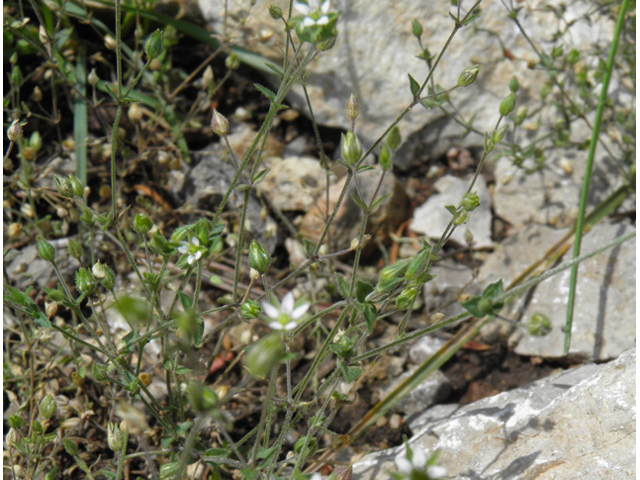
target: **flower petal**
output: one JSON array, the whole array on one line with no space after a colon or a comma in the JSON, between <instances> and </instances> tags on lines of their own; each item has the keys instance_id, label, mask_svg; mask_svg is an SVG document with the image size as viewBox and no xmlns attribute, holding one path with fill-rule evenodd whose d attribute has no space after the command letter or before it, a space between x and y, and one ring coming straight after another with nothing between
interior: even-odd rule
<instances>
[{"instance_id":1,"label":"flower petal","mask_svg":"<svg viewBox=\"0 0 640 480\"><path fill-rule=\"evenodd\" d=\"M416 448L413 452L412 465L413 463L414 468L421 470L425 467L427 462L427 458L425 453L422 449L418 448Z\"/></svg>"},{"instance_id":2,"label":"flower petal","mask_svg":"<svg viewBox=\"0 0 640 480\"><path fill-rule=\"evenodd\" d=\"M200 242L199 238L194 236L192 239L192 243L196 246L200 246Z\"/></svg>"},{"instance_id":3,"label":"flower petal","mask_svg":"<svg viewBox=\"0 0 640 480\"><path fill-rule=\"evenodd\" d=\"M321 13L326 13L329 11L330 7L330 0L325 0L322 4L320 8L320 10L323 12Z\"/></svg>"},{"instance_id":4,"label":"flower petal","mask_svg":"<svg viewBox=\"0 0 640 480\"><path fill-rule=\"evenodd\" d=\"M312 26L316 24L315 20L314 20L310 17L306 17L302 23L303 27L308 27Z\"/></svg>"},{"instance_id":5,"label":"flower petal","mask_svg":"<svg viewBox=\"0 0 640 480\"><path fill-rule=\"evenodd\" d=\"M280 312L276 307L271 304L266 302L262 302L262 309L265 314L272 319L276 320L280 317Z\"/></svg>"},{"instance_id":6,"label":"flower petal","mask_svg":"<svg viewBox=\"0 0 640 480\"><path fill-rule=\"evenodd\" d=\"M177 248L178 252L183 253L181 254L186 254L188 251L188 247L187 245L183 245Z\"/></svg>"},{"instance_id":7,"label":"flower petal","mask_svg":"<svg viewBox=\"0 0 640 480\"><path fill-rule=\"evenodd\" d=\"M316 21L316 24L319 25L325 25L329 23L329 19L327 15L323 15L321 18Z\"/></svg>"},{"instance_id":8,"label":"flower petal","mask_svg":"<svg viewBox=\"0 0 640 480\"><path fill-rule=\"evenodd\" d=\"M295 305L295 300L294 296L292 292L288 292L284 297L281 304L281 312L284 313L291 315L294 309Z\"/></svg>"},{"instance_id":9,"label":"flower petal","mask_svg":"<svg viewBox=\"0 0 640 480\"><path fill-rule=\"evenodd\" d=\"M399 456L395 461L396 465L397 466L399 471L406 474L410 474L413 470L412 465L407 458L403 456Z\"/></svg>"},{"instance_id":10,"label":"flower petal","mask_svg":"<svg viewBox=\"0 0 640 480\"><path fill-rule=\"evenodd\" d=\"M188 255L187 260L188 264L191 265L194 263L195 259L195 258L192 254Z\"/></svg>"},{"instance_id":11,"label":"flower petal","mask_svg":"<svg viewBox=\"0 0 640 480\"><path fill-rule=\"evenodd\" d=\"M433 466L429 466L427 469L427 473L430 478L435 480L438 479L445 477L447 475L446 470L443 466L439 466L435 465Z\"/></svg>"},{"instance_id":12,"label":"flower petal","mask_svg":"<svg viewBox=\"0 0 640 480\"><path fill-rule=\"evenodd\" d=\"M275 322L270 322L268 325L271 329L276 330L283 330L284 326L279 322L277 321L273 321Z\"/></svg>"},{"instance_id":13,"label":"flower petal","mask_svg":"<svg viewBox=\"0 0 640 480\"><path fill-rule=\"evenodd\" d=\"M195 253L195 259L198 260L202 257L202 252L203 251L199 250Z\"/></svg>"},{"instance_id":14,"label":"flower petal","mask_svg":"<svg viewBox=\"0 0 640 480\"><path fill-rule=\"evenodd\" d=\"M284 330L290 330L294 329L297 325L297 322L293 321L291 321L285 325L283 326Z\"/></svg>"},{"instance_id":15,"label":"flower petal","mask_svg":"<svg viewBox=\"0 0 640 480\"><path fill-rule=\"evenodd\" d=\"M295 4L294 2L294 8L301 13L301 14L306 15L310 12L310 9L308 5L304 3L300 2L296 2Z\"/></svg>"},{"instance_id":16,"label":"flower petal","mask_svg":"<svg viewBox=\"0 0 640 480\"><path fill-rule=\"evenodd\" d=\"M309 303L304 303L298 307L292 312L291 317L295 320L302 318L307 311L310 305Z\"/></svg>"}]
</instances>

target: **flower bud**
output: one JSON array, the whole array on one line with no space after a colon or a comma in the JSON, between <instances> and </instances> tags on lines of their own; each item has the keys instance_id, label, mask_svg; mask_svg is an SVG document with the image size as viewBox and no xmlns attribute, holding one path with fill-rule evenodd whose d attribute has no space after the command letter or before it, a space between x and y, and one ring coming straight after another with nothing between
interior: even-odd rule
<instances>
[{"instance_id":1,"label":"flower bud","mask_svg":"<svg viewBox=\"0 0 640 480\"><path fill-rule=\"evenodd\" d=\"M471 230L468 227L465 229L464 236L465 241L469 246L473 245L474 240L474 236Z\"/></svg>"},{"instance_id":2,"label":"flower bud","mask_svg":"<svg viewBox=\"0 0 640 480\"><path fill-rule=\"evenodd\" d=\"M29 218L34 218L35 216L35 211L33 207L28 203L26 203L22 205L20 209L21 213L22 213Z\"/></svg>"},{"instance_id":3,"label":"flower bud","mask_svg":"<svg viewBox=\"0 0 640 480\"><path fill-rule=\"evenodd\" d=\"M41 237L37 237L37 247L38 253L42 259L49 262L53 262L55 259L55 248L48 242Z\"/></svg>"},{"instance_id":4,"label":"flower bud","mask_svg":"<svg viewBox=\"0 0 640 480\"><path fill-rule=\"evenodd\" d=\"M69 242L68 247L68 253L74 258L78 259L78 260L82 257L83 253L83 249L79 242L73 239L72 238Z\"/></svg>"},{"instance_id":5,"label":"flower bud","mask_svg":"<svg viewBox=\"0 0 640 480\"><path fill-rule=\"evenodd\" d=\"M516 95L513 91L500 103L500 114L503 116L507 116L514 110L516 103Z\"/></svg>"},{"instance_id":6,"label":"flower bud","mask_svg":"<svg viewBox=\"0 0 640 480\"><path fill-rule=\"evenodd\" d=\"M282 18L283 14L283 12L281 8L275 5L271 5L268 7L268 11L271 18L275 20Z\"/></svg>"},{"instance_id":7,"label":"flower bud","mask_svg":"<svg viewBox=\"0 0 640 480\"><path fill-rule=\"evenodd\" d=\"M161 55L164 49L163 38L163 33L161 30L157 29L147 40L145 44L145 51L148 57L151 61L155 59Z\"/></svg>"},{"instance_id":8,"label":"flower bud","mask_svg":"<svg viewBox=\"0 0 640 480\"><path fill-rule=\"evenodd\" d=\"M68 439L63 439L63 441L64 447L68 454L74 456L76 455L78 450L78 446L76 442L72 440Z\"/></svg>"},{"instance_id":9,"label":"flower bud","mask_svg":"<svg viewBox=\"0 0 640 480\"><path fill-rule=\"evenodd\" d=\"M141 383L147 387L152 383L152 375L147 372L142 372L138 377Z\"/></svg>"},{"instance_id":10,"label":"flower bud","mask_svg":"<svg viewBox=\"0 0 640 480\"><path fill-rule=\"evenodd\" d=\"M11 124L7 131L7 136L10 141L14 142L23 137L23 131L22 126L19 120L14 120Z\"/></svg>"},{"instance_id":11,"label":"flower bud","mask_svg":"<svg viewBox=\"0 0 640 480\"><path fill-rule=\"evenodd\" d=\"M353 121L358 117L359 113L359 103L357 93L353 92L350 97L348 102L346 112L347 110L347 117Z\"/></svg>"},{"instance_id":12,"label":"flower bud","mask_svg":"<svg viewBox=\"0 0 640 480\"><path fill-rule=\"evenodd\" d=\"M143 213L138 213L135 218L133 227L136 232L141 234L145 234L150 231L153 226L153 222L151 218L147 215Z\"/></svg>"},{"instance_id":13,"label":"flower bud","mask_svg":"<svg viewBox=\"0 0 640 480\"><path fill-rule=\"evenodd\" d=\"M224 137L228 134L229 130L229 122L226 117L225 117L216 110L218 109L214 109L212 114L211 127L214 132L219 136Z\"/></svg>"},{"instance_id":14,"label":"flower bud","mask_svg":"<svg viewBox=\"0 0 640 480\"><path fill-rule=\"evenodd\" d=\"M543 336L547 334L551 329L551 323L548 317L540 313L534 313L527 324L527 329L530 334L537 336Z\"/></svg>"},{"instance_id":15,"label":"flower bud","mask_svg":"<svg viewBox=\"0 0 640 480\"><path fill-rule=\"evenodd\" d=\"M491 142L493 143L493 146L497 145L504 137L507 131L508 127L507 125L504 126L494 131L491 138Z\"/></svg>"},{"instance_id":16,"label":"flower bud","mask_svg":"<svg viewBox=\"0 0 640 480\"><path fill-rule=\"evenodd\" d=\"M87 79L89 83L90 84L95 87L95 86L100 80L96 72L95 68L93 68L89 74L87 78Z\"/></svg>"},{"instance_id":17,"label":"flower bud","mask_svg":"<svg viewBox=\"0 0 640 480\"><path fill-rule=\"evenodd\" d=\"M469 192L464 194L461 204L464 210L469 211L469 212L474 210L481 205L477 192Z\"/></svg>"},{"instance_id":18,"label":"flower bud","mask_svg":"<svg viewBox=\"0 0 640 480\"><path fill-rule=\"evenodd\" d=\"M252 300L248 300L242 304L241 309L241 315L244 319L248 320L256 318L262 310L258 302Z\"/></svg>"},{"instance_id":19,"label":"flower bud","mask_svg":"<svg viewBox=\"0 0 640 480\"><path fill-rule=\"evenodd\" d=\"M403 276L407 269L412 259L404 259L402 260L398 260L391 265L383 268L380 272L380 281L386 281L398 278Z\"/></svg>"},{"instance_id":20,"label":"flower bud","mask_svg":"<svg viewBox=\"0 0 640 480\"><path fill-rule=\"evenodd\" d=\"M13 428L10 428L5 438L5 441L8 448L11 449L16 441L18 440L18 435L17 430L12 427Z\"/></svg>"},{"instance_id":21,"label":"flower bud","mask_svg":"<svg viewBox=\"0 0 640 480\"><path fill-rule=\"evenodd\" d=\"M47 31L44 25L40 25L39 30L39 39L42 44L45 45L50 42L49 41L49 36Z\"/></svg>"},{"instance_id":22,"label":"flower bud","mask_svg":"<svg viewBox=\"0 0 640 480\"><path fill-rule=\"evenodd\" d=\"M431 247L425 246L410 262L406 272L405 277L408 281L414 280L417 276L423 272L426 266L430 256L431 252Z\"/></svg>"},{"instance_id":23,"label":"flower bud","mask_svg":"<svg viewBox=\"0 0 640 480\"><path fill-rule=\"evenodd\" d=\"M17 65L16 64L12 70L10 78L12 84L18 87L22 85L24 78L23 80L23 75L21 70L19 66Z\"/></svg>"},{"instance_id":24,"label":"flower bud","mask_svg":"<svg viewBox=\"0 0 640 480\"><path fill-rule=\"evenodd\" d=\"M93 276L91 272L88 268L84 268L80 267L76 273L76 288L79 292L89 296L93 292L94 288L93 281Z\"/></svg>"},{"instance_id":25,"label":"flower bud","mask_svg":"<svg viewBox=\"0 0 640 480\"><path fill-rule=\"evenodd\" d=\"M92 268L92 272L95 278L99 279L103 279L106 275L105 270L105 264L102 263L98 260L93 266Z\"/></svg>"},{"instance_id":26,"label":"flower bud","mask_svg":"<svg viewBox=\"0 0 640 480\"><path fill-rule=\"evenodd\" d=\"M94 380L100 383L104 382L108 378L108 374L106 368L101 365L97 365L94 361L91 368L92 370L92 376Z\"/></svg>"},{"instance_id":27,"label":"flower bud","mask_svg":"<svg viewBox=\"0 0 640 480\"><path fill-rule=\"evenodd\" d=\"M509 86L510 90L514 93L518 91L519 89L519 83L516 77L514 75L510 81Z\"/></svg>"},{"instance_id":28,"label":"flower bud","mask_svg":"<svg viewBox=\"0 0 640 480\"><path fill-rule=\"evenodd\" d=\"M238 57L235 53L233 53L225 59L225 66L230 70L234 70L238 69L240 65L240 61Z\"/></svg>"},{"instance_id":29,"label":"flower bud","mask_svg":"<svg viewBox=\"0 0 640 480\"><path fill-rule=\"evenodd\" d=\"M36 152L37 152L41 149L43 145L42 138L38 130L32 133L32 134L29 141L29 146Z\"/></svg>"},{"instance_id":30,"label":"flower bud","mask_svg":"<svg viewBox=\"0 0 640 480\"><path fill-rule=\"evenodd\" d=\"M219 398L213 390L193 380L189 385L187 392L188 397L191 405L196 412L205 413L213 409L219 401Z\"/></svg>"},{"instance_id":31,"label":"flower bud","mask_svg":"<svg viewBox=\"0 0 640 480\"><path fill-rule=\"evenodd\" d=\"M379 162L383 170L387 171L391 169L393 165L393 156L388 146L385 144L381 147L381 151L379 157Z\"/></svg>"},{"instance_id":32,"label":"flower bud","mask_svg":"<svg viewBox=\"0 0 640 480\"><path fill-rule=\"evenodd\" d=\"M454 225L458 226L468 221L470 217L470 214L468 210L463 210L457 214L454 220Z\"/></svg>"},{"instance_id":33,"label":"flower bud","mask_svg":"<svg viewBox=\"0 0 640 480\"><path fill-rule=\"evenodd\" d=\"M59 218L65 218L69 215L69 211L65 208L63 207L59 207L56 209L56 213Z\"/></svg>"},{"instance_id":34,"label":"flower bud","mask_svg":"<svg viewBox=\"0 0 640 480\"><path fill-rule=\"evenodd\" d=\"M386 143L391 150L397 150L401 143L401 135L398 127L395 125L389 133L386 140Z\"/></svg>"},{"instance_id":35,"label":"flower bud","mask_svg":"<svg viewBox=\"0 0 640 480\"><path fill-rule=\"evenodd\" d=\"M262 246L260 243L255 240L253 240L250 245L249 254L249 262L250 266L263 275L265 274L269 265L270 261L270 256Z\"/></svg>"},{"instance_id":36,"label":"flower bud","mask_svg":"<svg viewBox=\"0 0 640 480\"><path fill-rule=\"evenodd\" d=\"M405 310L411 307L421 290L421 288L417 286L415 286L404 289L396 299L396 307L400 310Z\"/></svg>"},{"instance_id":37,"label":"flower bud","mask_svg":"<svg viewBox=\"0 0 640 480\"><path fill-rule=\"evenodd\" d=\"M107 440L108 447L114 452L121 451L124 444L124 435L119 425L109 422L107 430L108 435Z\"/></svg>"},{"instance_id":38,"label":"flower bud","mask_svg":"<svg viewBox=\"0 0 640 480\"><path fill-rule=\"evenodd\" d=\"M214 73L212 68L209 64L204 71L203 74L203 83L205 90L214 80Z\"/></svg>"},{"instance_id":39,"label":"flower bud","mask_svg":"<svg viewBox=\"0 0 640 480\"><path fill-rule=\"evenodd\" d=\"M70 174L66 182L65 183L71 186L72 194L77 196L82 197L84 193L84 186L83 182L74 175Z\"/></svg>"},{"instance_id":40,"label":"flower bud","mask_svg":"<svg viewBox=\"0 0 640 480\"><path fill-rule=\"evenodd\" d=\"M477 64L473 65L474 66L469 67L462 72L459 78L458 82L458 86L463 87L469 86L471 84L475 81L478 74L481 68L481 66Z\"/></svg>"},{"instance_id":41,"label":"flower bud","mask_svg":"<svg viewBox=\"0 0 640 480\"><path fill-rule=\"evenodd\" d=\"M37 86L35 86L33 91L33 95L32 96L34 101L38 103L42 101L43 97L43 95L41 89Z\"/></svg>"},{"instance_id":42,"label":"flower bud","mask_svg":"<svg viewBox=\"0 0 640 480\"><path fill-rule=\"evenodd\" d=\"M138 123L143 117L143 113L141 108L139 104L137 103L132 103L127 113L129 120L133 123Z\"/></svg>"},{"instance_id":43,"label":"flower bud","mask_svg":"<svg viewBox=\"0 0 640 480\"><path fill-rule=\"evenodd\" d=\"M263 378L269 375L272 369L276 367L281 361L284 354L284 347L279 335L274 333L263 338L254 344L251 348L247 356L247 367L251 375L257 378Z\"/></svg>"},{"instance_id":44,"label":"flower bud","mask_svg":"<svg viewBox=\"0 0 640 480\"><path fill-rule=\"evenodd\" d=\"M50 302L46 301L45 304L45 312L48 318L52 317L57 313L58 309L58 304L54 301Z\"/></svg>"},{"instance_id":45,"label":"flower bud","mask_svg":"<svg viewBox=\"0 0 640 480\"><path fill-rule=\"evenodd\" d=\"M104 271L105 275L102 279L100 283L108 290L112 291L115 285L115 273L111 268L106 265L104 265Z\"/></svg>"},{"instance_id":46,"label":"flower bud","mask_svg":"<svg viewBox=\"0 0 640 480\"><path fill-rule=\"evenodd\" d=\"M57 192L62 196L67 198L71 198L74 193L73 185L69 179L65 177L56 174L54 177L54 183L56 187Z\"/></svg>"},{"instance_id":47,"label":"flower bud","mask_svg":"<svg viewBox=\"0 0 640 480\"><path fill-rule=\"evenodd\" d=\"M48 394L41 399L39 406L39 410L42 417L46 419L51 419L55 415L57 408L56 402L51 394Z\"/></svg>"},{"instance_id":48,"label":"flower bud","mask_svg":"<svg viewBox=\"0 0 640 480\"><path fill-rule=\"evenodd\" d=\"M104 42L107 49L112 50L116 50L117 46L117 42L116 41L111 35L106 35L104 38Z\"/></svg>"},{"instance_id":49,"label":"flower bud","mask_svg":"<svg viewBox=\"0 0 640 480\"><path fill-rule=\"evenodd\" d=\"M362 154L363 149L361 144L356 135L352 131L348 131L346 135L342 133L342 154L344 159L348 164L353 166L359 161Z\"/></svg>"},{"instance_id":50,"label":"flower bud","mask_svg":"<svg viewBox=\"0 0 640 480\"><path fill-rule=\"evenodd\" d=\"M419 38L422 36L423 32L423 28L421 24L418 19L414 19L412 23L412 31L413 35Z\"/></svg>"},{"instance_id":51,"label":"flower bud","mask_svg":"<svg viewBox=\"0 0 640 480\"><path fill-rule=\"evenodd\" d=\"M24 226L20 223L13 223L8 226L7 230L9 235L9 237L13 238L14 237L18 237L22 231L23 227Z\"/></svg>"}]
</instances>

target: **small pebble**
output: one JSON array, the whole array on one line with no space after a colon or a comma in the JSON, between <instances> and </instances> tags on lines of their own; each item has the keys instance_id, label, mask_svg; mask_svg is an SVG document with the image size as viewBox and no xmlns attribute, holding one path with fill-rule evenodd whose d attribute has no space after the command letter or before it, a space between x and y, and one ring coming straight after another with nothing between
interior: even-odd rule
<instances>
[{"instance_id":1,"label":"small pebble","mask_svg":"<svg viewBox=\"0 0 640 480\"><path fill-rule=\"evenodd\" d=\"M388 422L388 420L386 416L383 416L377 420L376 425L376 426L380 428L385 426Z\"/></svg>"},{"instance_id":2,"label":"small pebble","mask_svg":"<svg viewBox=\"0 0 640 480\"><path fill-rule=\"evenodd\" d=\"M395 413L393 414L392 414L389 420L389 427L393 430L395 430L399 428L402 422L402 419L400 415L396 413Z\"/></svg>"}]
</instances>

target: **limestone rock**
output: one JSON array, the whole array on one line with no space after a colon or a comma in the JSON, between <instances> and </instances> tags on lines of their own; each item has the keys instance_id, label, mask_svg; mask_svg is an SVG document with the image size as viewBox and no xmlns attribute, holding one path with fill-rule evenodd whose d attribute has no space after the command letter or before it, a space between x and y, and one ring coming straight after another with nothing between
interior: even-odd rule
<instances>
[{"instance_id":1,"label":"limestone rock","mask_svg":"<svg viewBox=\"0 0 640 480\"><path fill-rule=\"evenodd\" d=\"M392 194L369 218L366 231L376 239L384 243L389 239L389 233L394 231L407 217L408 198L403 187L391 172L387 172L381 185L376 198L384 197L388 193ZM355 183L352 179L347 192L330 229L331 240L336 249L340 250L349 248L351 241L359 235L362 216L362 211L352 198L350 194L356 190ZM300 234L317 243L325 226L326 199L321 196L314 207L304 217L299 229ZM378 185L381 173L380 168L359 173L356 177L365 200L368 204ZM339 198L348 177L344 177L330 187L329 198L329 212L331 213ZM376 247L373 239L369 242L370 248Z\"/></svg>"},{"instance_id":2,"label":"limestone rock","mask_svg":"<svg viewBox=\"0 0 640 480\"><path fill-rule=\"evenodd\" d=\"M266 197L272 205L282 211L299 211L308 212L313 206L316 200L325 191L327 177L318 160L307 157L291 157L284 159L277 157L271 157L265 161L265 168L271 168L265 179L257 188L258 192Z\"/></svg>"},{"instance_id":3,"label":"limestone rock","mask_svg":"<svg viewBox=\"0 0 640 480\"><path fill-rule=\"evenodd\" d=\"M473 176L462 179L446 174L433 185L440 192L431 197L422 205L415 210L411 224L411 228L414 232L427 235L433 239L439 239L449 223L452 217L451 213L444 207L448 205L457 206L467 191ZM473 248L487 248L492 246L491 233L491 200L484 177L479 176L472 190L477 192L481 205L471 212L471 216L468 222L457 227L450 239L463 247L467 245L464 237L464 233L467 227L473 234L474 239Z\"/></svg>"},{"instance_id":4,"label":"limestone rock","mask_svg":"<svg viewBox=\"0 0 640 480\"><path fill-rule=\"evenodd\" d=\"M630 241L596 256L582 263L578 271L578 278L570 354L573 358L600 361L615 358L623 352L635 346L636 330L635 318L636 304L635 271L636 263L634 242ZM536 337L521 329L507 328L510 344L519 355L535 355L547 358L557 358L563 356L564 331L570 276L570 270L566 270L538 285L530 298L523 295L501 314L515 320L520 312L524 323L535 313L542 313L551 320L552 329L546 336ZM540 226L530 226L504 242L502 246L490 256L480 270L478 281L485 285L503 277L506 285L534 261L542 257L547 249L559 240L567 231ZM583 238L582 252L587 253L630 231L633 227L619 223L619 225L597 225ZM481 333L486 337L490 337L500 323L496 321ZM565 254L565 261L570 258Z\"/></svg>"},{"instance_id":5,"label":"limestone rock","mask_svg":"<svg viewBox=\"0 0 640 480\"><path fill-rule=\"evenodd\" d=\"M446 468L447 476L461 480L474 480L482 478L501 478L513 480L535 479L542 480L578 478L593 479L605 478L615 480L635 477L635 451L636 433L635 396L636 352L635 348L621 355L617 360L601 365L592 364L569 370L517 389L484 399L451 412L452 408L433 416L410 441L411 449L423 449L429 455L439 448L440 452L438 464ZM405 447L401 446L369 455L353 466L354 480L388 480L387 472L396 470L394 462L396 457L405 453Z\"/></svg>"}]
</instances>

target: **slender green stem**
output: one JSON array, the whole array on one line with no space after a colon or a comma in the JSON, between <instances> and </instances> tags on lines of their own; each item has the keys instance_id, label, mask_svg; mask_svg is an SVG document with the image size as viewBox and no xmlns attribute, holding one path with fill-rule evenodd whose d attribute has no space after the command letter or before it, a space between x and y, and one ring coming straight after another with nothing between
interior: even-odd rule
<instances>
[{"instance_id":1,"label":"slender green stem","mask_svg":"<svg viewBox=\"0 0 640 480\"><path fill-rule=\"evenodd\" d=\"M583 230L583 225L586 212L590 183L595 155L603 113L607 97L608 89L619 39L623 28L624 20L628 6L629 0L623 0L619 15L613 40L611 47L602 85L601 93L593 129L583 186L576 228L576 234L573 253L574 259L579 257L580 253ZM570 284L565 331L564 354L567 355L569 351L571 340L572 327L578 271L578 263L572 267L571 273Z\"/></svg>"}]
</instances>

